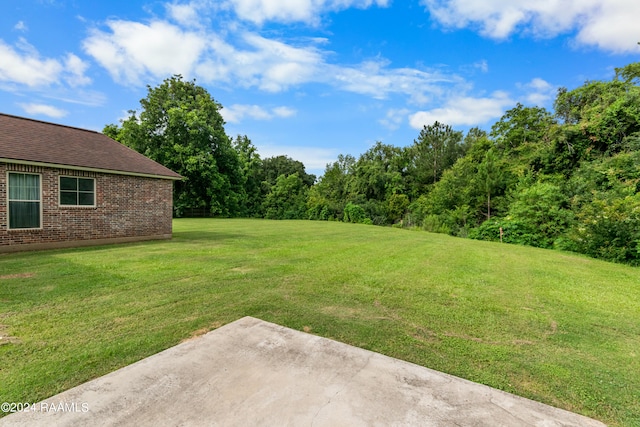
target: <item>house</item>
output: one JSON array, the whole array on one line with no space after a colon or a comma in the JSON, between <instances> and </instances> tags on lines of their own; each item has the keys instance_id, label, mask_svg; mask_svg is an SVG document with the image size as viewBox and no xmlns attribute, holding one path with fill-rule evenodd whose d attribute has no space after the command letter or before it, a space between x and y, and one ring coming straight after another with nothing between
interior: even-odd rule
<instances>
[{"instance_id":1,"label":"house","mask_svg":"<svg viewBox=\"0 0 640 427\"><path fill-rule=\"evenodd\" d=\"M172 238L172 203L173 181L181 179L180 175L98 132L8 115L0 113L0 252L125 242L143 240Z\"/></svg>"}]
</instances>

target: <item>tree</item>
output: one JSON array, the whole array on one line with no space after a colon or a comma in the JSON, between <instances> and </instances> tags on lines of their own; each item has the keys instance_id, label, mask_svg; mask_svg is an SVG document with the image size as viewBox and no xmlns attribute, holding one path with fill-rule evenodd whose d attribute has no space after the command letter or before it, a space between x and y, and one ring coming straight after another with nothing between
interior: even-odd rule
<instances>
[{"instance_id":1,"label":"tree","mask_svg":"<svg viewBox=\"0 0 640 427\"><path fill-rule=\"evenodd\" d=\"M572 236L576 249L580 252L596 258L636 265L640 265L640 193L621 197L605 192L597 192L589 204L584 204L581 210L577 213L578 226L573 230Z\"/></svg>"},{"instance_id":2,"label":"tree","mask_svg":"<svg viewBox=\"0 0 640 427\"><path fill-rule=\"evenodd\" d=\"M184 179L176 183L174 191L174 209L179 217L187 208L203 208L214 214L227 216L241 213L244 194L239 159L224 129L224 121L219 111L223 107L215 101L208 92L193 81L184 81L181 75L175 75L154 88L148 86L148 96L140 101L142 112L130 111L130 117L122 121L122 126L106 125L104 132L124 144L182 175Z\"/></svg>"},{"instance_id":3,"label":"tree","mask_svg":"<svg viewBox=\"0 0 640 427\"><path fill-rule=\"evenodd\" d=\"M626 67L616 69L617 77L621 77L625 80L615 79L611 81L591 81L576 89L569 91L565 88L561 88L555 101L556 115L564 120L568 133L578 139L580 143L574 144L572 138L567 139L568 145L582 157L587 153L591 153L611 155L625 149L628 138L635 138L640 132L640 86L636 85L639 64L632 64Z\"/></svg>"},{"instance_id":4,"label":"tree","mask_svg":"<svg viewBox=\"0 0 640 427\"><path fill-rule=\"evenodd\" d=\"M478 167L478 172L477 177L480 188L483 190L486 197L487 204L486 205L487 209L486 212L487 220L491 219L491 197L496 191L502 183L502 172L497 162L497 157L492 149L486 152L485 156L482 162Z\"/></svg>"},{"instance_id":5,"label":"tree","mask_svg":"<svg viewBox=\"0 0 640 427\"><path fill-rule=\"evenodd\" d=\"M475 201L479 199L480 195L484 196L484 192L477 194L478 190L476 181L478 165L474 161L469 154L457 161L454 166L444 172L440 180L436 183L428 194L422 196L415 201L412 207L416 215L417 222L422 223L423 227L429 231L436 232L445 232L457 235L461 232L465 234L468 226L475 226L484 218L479 215L474 216L472 212L479 212L483 211L484 202L479 206L472 206Z\"/></svg>"},{"instance_id":6,"label":"tree","mask_svg":"<svg viewBox=\"0 0 640 427\"><path fill-rule=\"evenodd\" d=\"M487 132L477 127L472 127L474 128L469 129L463 140L462 145L462 152L465 156L473 146L477 146L480 141L488 141L488 136Z\"/></svg>"},{"instance_id":7,"label":"tree","mask_svg":"<svg viewBox=\"0 0 640 427\"><path fill-rule=\"evenodd\" d=\"M303 163L284 155L283 155L273 157L264 159L262 163L262 170L263 174L262 179L270 185L275 185L277 178L281 175L288 176L297 173L302 182L308 187L312 186L316 180L316 176L312 174L307 174Z\"/></svg>"},{"instance_id":8,"label":"tree","mask_svg":"<svg viewBox=\"0 0 640 427\"><path fill-rule=\"evenodd\" d=\"M366 212L362 207L356 204L349 202L345 207L344 212L343 221L353 223L364 223L371 224L371 220L366 216Z\"/></svg>"},{"instance_id":9,"label":"tree","mask_svg":"<svg viewBox=\"0 0 640 427\"><path fill-rule=\"evenodd\" d=\"M416 197L426 192L426 187L431 184L435 184L440 178L445 170L451 167L458 159L464 155L464 148L462 144L462 132L453 130L451 126L436 122L432 125L423 127L418 137L407 150L409 159L408 166L408 173L411 179L412 195Z\"/></svg>"},{"instance_id":10,"label":"tree","mask_svg":"<svg viewBox=\"0 0 640 427\"><path fill-rule=\"evenodd\" d=\"M363 197L367 200L372 200L383 202L390 194L400 193L404 191L404 181L402 173L404 162L402 150L400 148L378 142L374 146L361 155L353 167L353 176L351 192L351 196L359 195Z\"/></svg>"},{"instance_id":11,"label":"tree","mask_svg":"<svg viewBox=\"0 0 640 427\"><path fill-rule=\"evenodd\" d=\"M387 200L387 215L388 219L392 222L397 222L403 219L403 218L406 213L410 203L407 195L395 193L389 196Z\"/></svg>"},{"instance_id":12,"label":"tree","mask_svg":"<svg viewBox=\"0 0 640 427\"><path fill-rule=\"evenodd\" d=\"M516 229L513 236L506 236L514 243L524 244L538 247L549 248L553 247L555 241L565 233L572 223L574 215L568 208L568 200L559 185L550 180L536 182L532 184L527 183L520 188L516 189L513 202L510 204L505 228Z\"/></svg>"},{"instance_id":13,"label":"tree","mask_svg":"<svg viewBox=\"0 0 640 427\"><path fill-rule=\"evenodd\" d=\"M247 136L238 135L232 144L237 152L242 172L244 191L246 198L245 207L243 215L250 216L260 216L261 212L262 194L262 173L263 163L255 147Z\"/></svg>"},{"instance_id":14,"label":"tree","mask_svg":"<svg viewBox=\"0 0 640 427\"><path fill-rule=\"evenodd\" d=\"M619 80L619 79L623 79L626 83L633 82L636 84L640 83L640 62L635 62L637 63L632 63L620 68L615 68L615 78Z\"/></svg>"},{"instance_id":15,"label":"tree","mask_svg":"<svg viewBox=\"0 0 640 427\"><path fill-rule=\"evenodd\" d=\"M281 175L277 177L276 182L270 189L263 202L263 208L267 219L306 219L306 205L308 188L297 172L290 175Z\"/></svg>"},{"instance_id":16,"label":"tree","mask_svg":"<svg viewBox=\"0 0 640 427\"><path fill-rule=\"evenodd\" d=\"M325 220L330 219L341 219L347 202L353 176L353 169L356 161L354 157L350 155L343 156L342 154L338 156L338 160L326 166L324 173L317 183L310 189L308 201L309 218Z\"/></svg>"},{"instance_id":17,"label":"tree","mask_svg":"<svg viewBox=\"0 0 640 427\"><path fill-rule=\"evenodd\" d=\"M537 150L541 142L550 144L549 138L547 137L550 130L555 123L553 116L545 108L537 107L526 107L519 103L515 107L507 111L498 122L493 125L491 129L490 136L495 142L496 147L502 152L507 155L524 157L525 161L532 153Z\"/></svg>"}]
</instances>

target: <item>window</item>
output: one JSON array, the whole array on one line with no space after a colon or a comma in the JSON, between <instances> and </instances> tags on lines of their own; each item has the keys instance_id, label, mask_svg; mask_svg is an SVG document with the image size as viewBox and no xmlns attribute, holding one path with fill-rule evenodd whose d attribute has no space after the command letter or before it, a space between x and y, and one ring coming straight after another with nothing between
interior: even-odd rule
<instances>
[{"instance_id":1,"label":"window","mask_svg":"<svg viewBox=\"0 0 640 427\"><path fill-rule=\"evenodd\" d=\"M40 175L9 172L9 229L18 229L41 228L41 202Z\"/></svg>"},{"instance_id":2,"label":"window","mask_svg":"<svg viewBox=\"0 0 640 427\"><path fill-rule=\"evenodd\" d=\"M69 206L95 206L95 180L91 178L65 177L60 177L60 205Z\"/></svg>"}]
</instances>

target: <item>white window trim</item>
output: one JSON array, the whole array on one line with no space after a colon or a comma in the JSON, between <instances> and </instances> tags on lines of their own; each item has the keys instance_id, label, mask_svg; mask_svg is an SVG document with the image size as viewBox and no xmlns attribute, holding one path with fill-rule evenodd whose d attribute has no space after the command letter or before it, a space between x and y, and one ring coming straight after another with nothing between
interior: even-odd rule
<instances>
[{"instance_id":1,"label":"white window trim","mask_svg":"<svg viewBox=\"0 0 640 427\"><path fill-rule=\"evenodd\" d=\"M6 200L7 212L6 210L7 218L7 230L16 232L34 230L43 230L43 181L41 173L34 173L28 172L14 171L8 170L6 174ZM40 218L39 222L40 226L32 228L11 228L10 225L11 224L10 217L10 180L9 178L10 174L14 174L37 175L39 178L39 193L40 213L39 211ZM19 199L14 201L20 201Z\"/></svg>"},{"instance_id":2,"label":"white window trim","mask_svg":"<svg viewBox=\"0 0 640 427\"><path fill-rule=\"evenodd\" d=\"M91 177L87 177L68 175L59 175L58 180L58 208L81 209L88 209L97 207L97 203L96 178ZM93 191L94 199L92 205L69 205L61 203L61 195L62 191L61 186L61 178L89 179L93 181Z\"/></svg>"}]
</instances>

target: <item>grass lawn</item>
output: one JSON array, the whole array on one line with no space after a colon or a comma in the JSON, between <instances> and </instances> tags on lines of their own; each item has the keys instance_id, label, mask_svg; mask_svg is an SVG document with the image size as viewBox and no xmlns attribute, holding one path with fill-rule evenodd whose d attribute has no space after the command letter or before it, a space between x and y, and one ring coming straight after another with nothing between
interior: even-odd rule
<instances>
[{"instance_id":1,"label":"grass lawn","mask_svg":"<svg viewBox=\"0 0 640 427\"><path fill-rule=\"evenodd\" d=\"M390 228L325 222L209 219L182 219L174 221L174 237L171 241L0 255L0 402L34 402L104 374L247 315L389 355L582 414L615 426L640 426L640 269L564 253Z\"/></svg>"}]
</instances>

